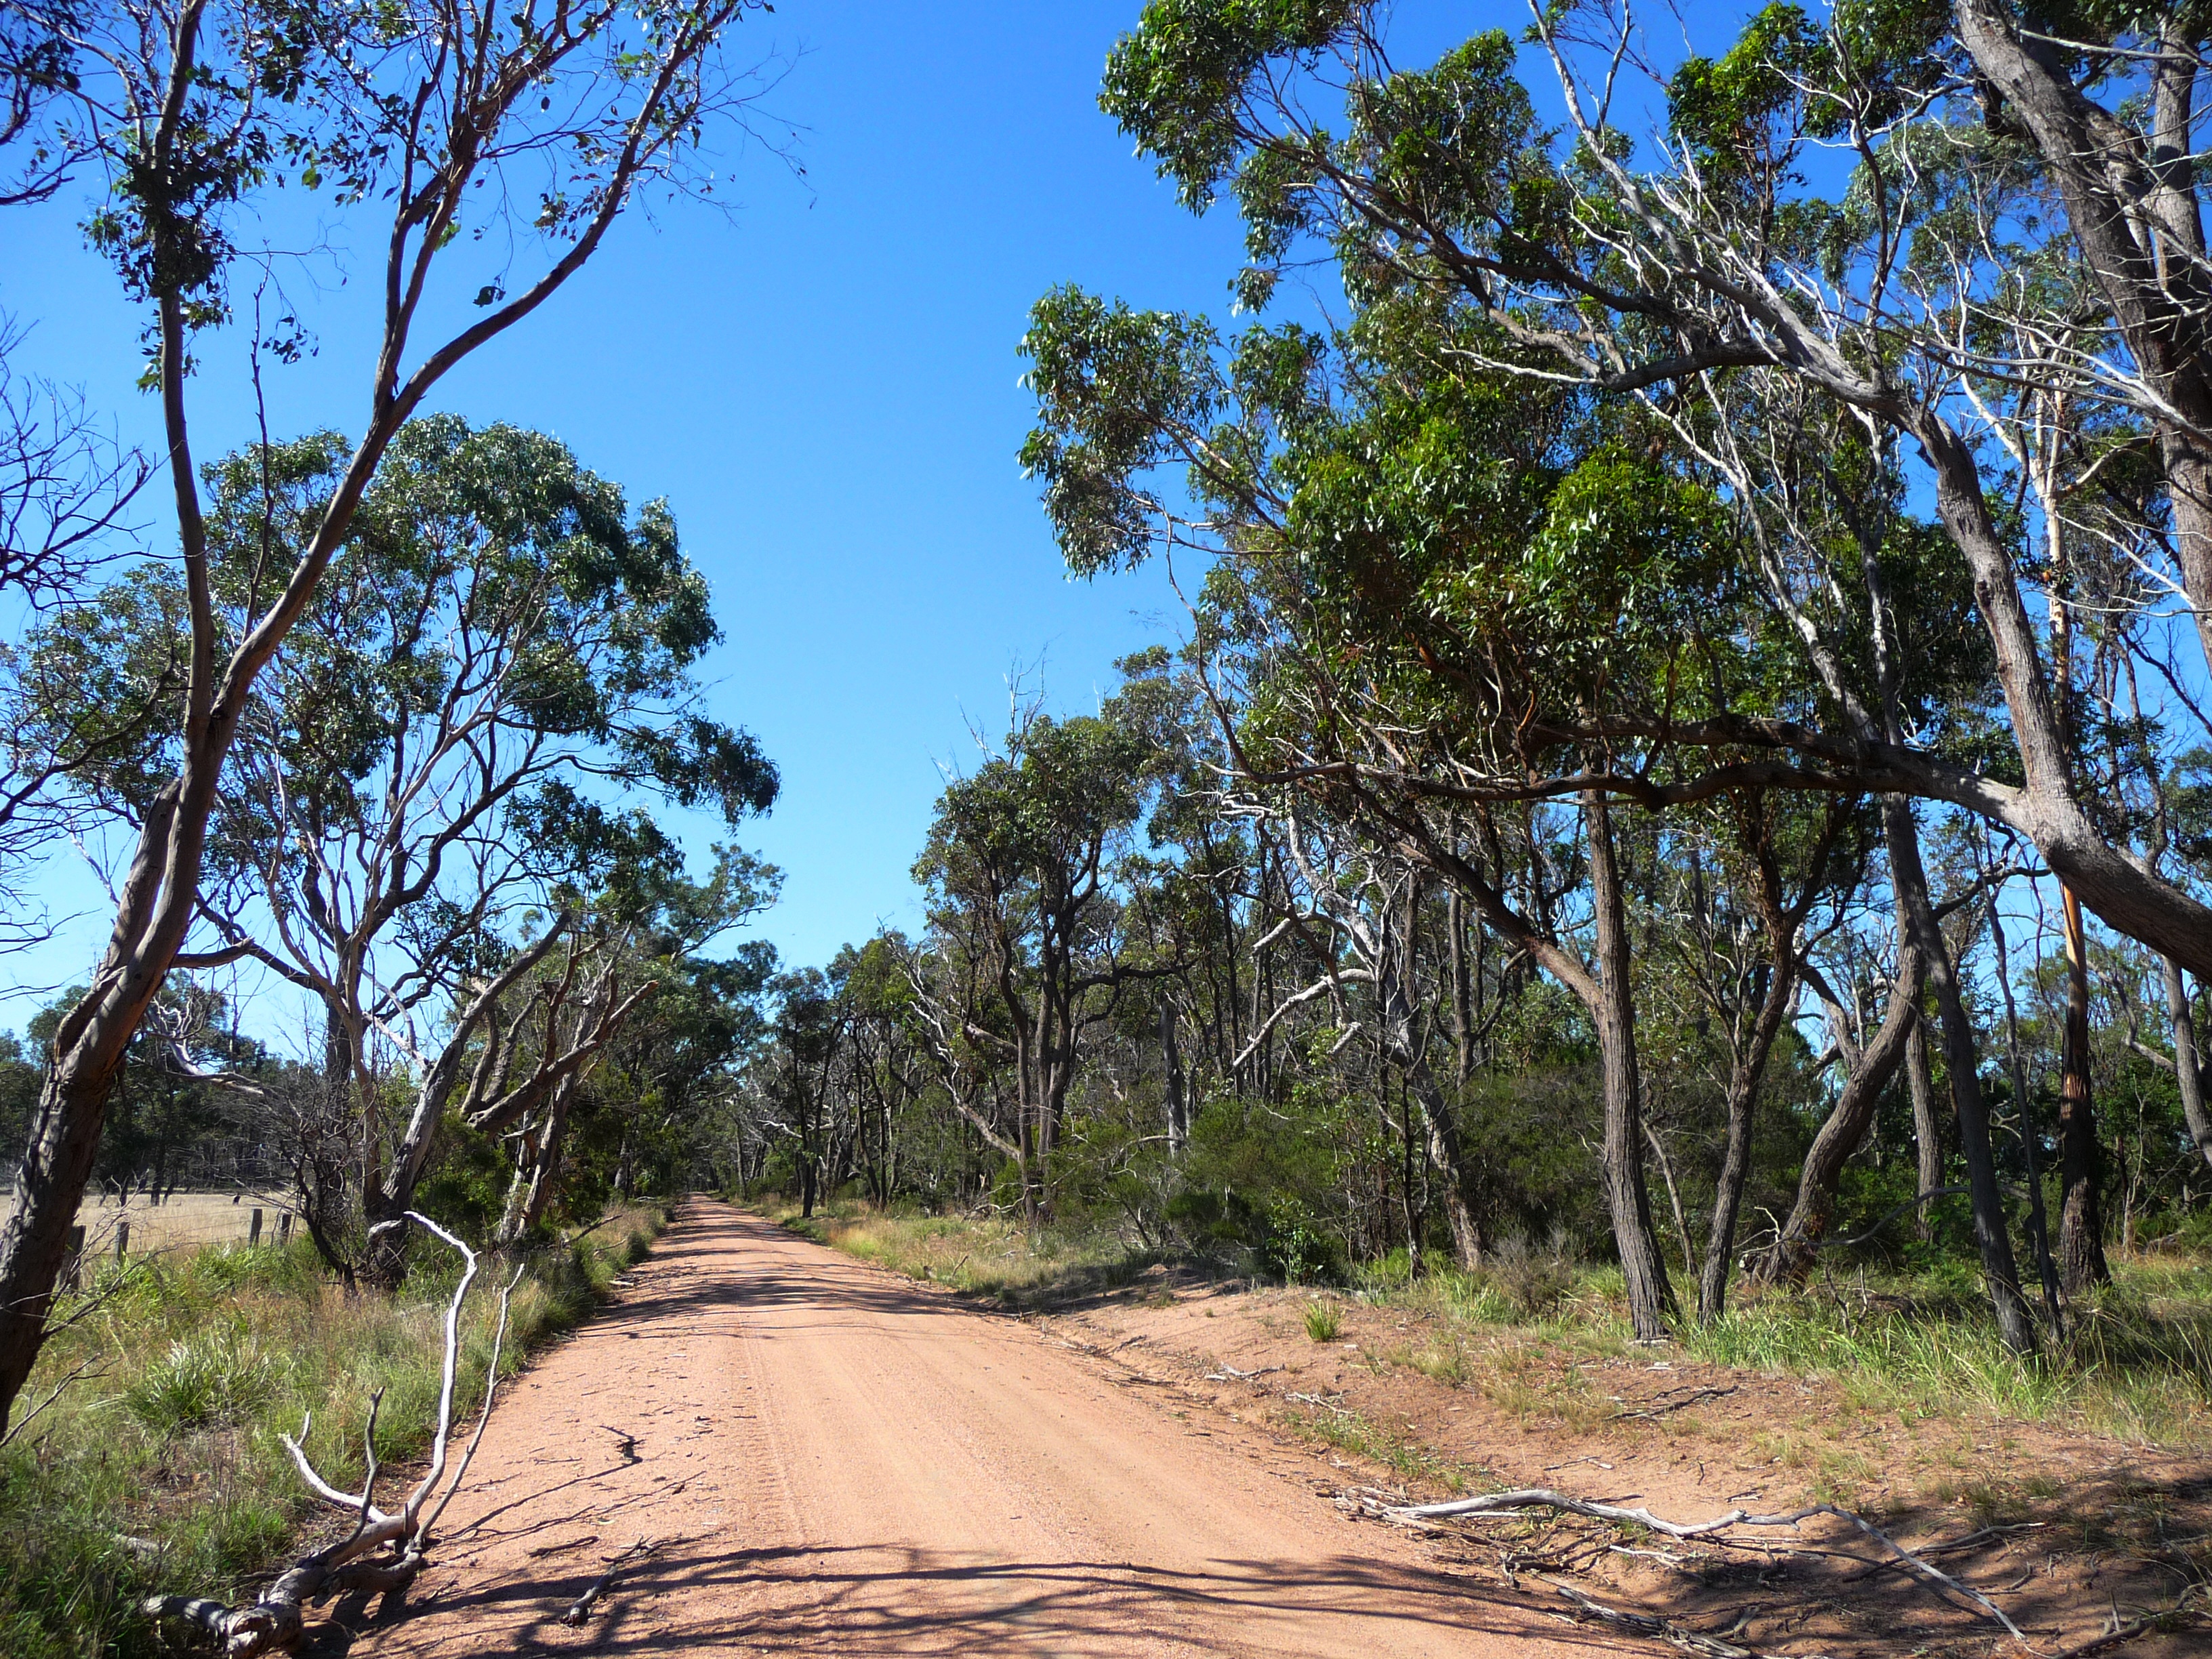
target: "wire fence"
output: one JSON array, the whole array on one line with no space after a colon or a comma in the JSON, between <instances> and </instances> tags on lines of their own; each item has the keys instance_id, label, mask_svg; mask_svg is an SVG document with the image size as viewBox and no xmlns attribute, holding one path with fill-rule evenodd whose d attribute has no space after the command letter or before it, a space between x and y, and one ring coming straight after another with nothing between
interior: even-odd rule
<instances>
[{"instance_id":1,"label":"wire fence","mask_svg":"<svg viewBox=\"0 0 2212 1659\"><path fill-rule=\"evenodd\" d=\"M289 1243L296 1222L293 1211L266 1199L233 1193L172 1193L157 1204L143 1199L118 1204L102 1199L82 1205L62 1282L70 1286L78 1282L87 1265L109 1256L122 1259L188 1251L217 1244L279 1245Z\"/></svg>"}]
</instances>

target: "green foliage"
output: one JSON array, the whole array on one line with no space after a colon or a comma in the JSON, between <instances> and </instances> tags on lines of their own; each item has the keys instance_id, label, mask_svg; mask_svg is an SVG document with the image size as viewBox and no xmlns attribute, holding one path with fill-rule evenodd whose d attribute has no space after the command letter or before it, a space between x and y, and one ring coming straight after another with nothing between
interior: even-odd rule
<instances>
[{"instance_id":1,"label":"green foliage","mask_svg":"<svg viewBox=\"0 0 2212 1659\"><path fill-rule=\"evenodd\" d=\"M1333 1342L1338 1339L1341 1329L1340 1311L1333 1303L1316 1301L1308 1304L1303 1316L1304 1328L1309 1340L1317 1344Z\"/></svg>"}]
</instances>

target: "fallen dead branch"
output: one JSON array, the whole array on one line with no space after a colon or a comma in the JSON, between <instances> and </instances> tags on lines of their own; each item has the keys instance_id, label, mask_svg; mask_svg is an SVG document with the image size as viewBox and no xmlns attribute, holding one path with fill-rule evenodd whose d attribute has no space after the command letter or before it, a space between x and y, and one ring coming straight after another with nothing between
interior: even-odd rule
<instances>
[{"instance_id":1,"label":"fallen dead branch","mask_svg":"<svg viewBox=\"0 0 2212 1659\"><path fill-rule=\"evenodd\" d=\"M2050 1655L2048 1659L2087 1659L2087 1656L2107 1652L2153 1632L2180 1628L2174 1621L2197 1622L2199 1615L2191 1604L2200 1587L2193 1586L2185 1591L2172 1606L2121 1624L2115 1611L2112 1627L2097 1636Z\"/></svg>"},{"instance_id":2,"label":"fallen dead branch","mask_svg":"<svg viewBox=\"0 0 2212 1659\"><path fill-rule=\"evenodd\" d=\"M1724 1387L1701 1387L1685 1392L1682 1398L1661 1403L1668 1394L1680 1391L1668 1390L1654 1398L1653 1402L1644 1409L1620 1411L1614 1414L1615 1420L1653 1419L1735 1394L1739 1385Z\"/></svg>"},{"instance_id":3,"label":"fallen dead branch","mask_svg":"<svg viewBox=\"0 0 2212 1659\"><path fill-rule=\"evenodd\" d=\"M1575 1587L1547 1577L1540 1581L1575 1607L1579 1614L1631 1633L1664 1640L1681 1650L1712 1659L1757 1659L1754 1651L1720 1638L1695 1632L1675 1621L1658 1615L1617 1608L1601 1602Z\"/></svg>"},{"instance_id":4,"label":"fallen dead branch","mask_svg":"<svg viewBox=\"0 0 2212 1659\"><path fill-rule=\"evenodd\" d=\"M232 1607L208 1598L150 1596L140 1607L147 1618L178 1618L210 1633L232 1659L295 1648L302 1637L302 1607L349 1591L388 1593L410 1583L424 1565L434 1524L464 1480L491 1413L499 1382L499 1359L520 1267L501 1291L483 1408L474 1432L447 1479L447 1466L459 1348L459 1314L479 1266L476 1251L421 1213L408 1212L408 1218L459 1253L465 1267L446 1311L439 1413L429 1468L396 1511L386 1512L374 1503L378 1467L374 1439L382 1390L373 1395L365 1436L367 1471L359 1493L341 1492L315 1470L303 1449L313 1423L309 1413L297 1437L280 1437L310 1492L354 1517L352 1530L341 1540L303 1557L283 1573L252 1603Z\"/></svg>"},{"instance_id":5,"label":"fallen dead branch","mask_svg":"<svg viewBox=\"0 0 2212 1659\"><path fill-rule=\"evenodd\" d=\"M1522 1488L1446 1502L1417 1505L1372 1505L1376 1512L1394 1522L1415 1524L1482 1516L1505 1516L1547 1508L1610 1522L1632 1523L1679 1540L1714 1537L1736 1528L1794 1528L1818 1516L1827 1515L1853 1525L1930 1583L1966 1598L1997 1621L2016 1640L2027 1646L2026 1636L1990 1598L1908 1551L1863 1517L1833 1504L1814 1504L1787 1512L1760 1515L1739 1508L1705 1522L1672 1522L1642 1507L1633 1508L1578 1498L1548 1488Z\"/></svg>"},{"instance_id":6,"label":"fallen dead branch","mask_svg":"<svg viewBox=\"0 0 2212 1659\"><path fill-rule=\"evenodd\" d=\"M651 1554L657 1546L649 1540L641 1540L613 1559L603 1572L563 1613L562 1622L568 1626L580 1626L586 1621L596 1601L611 1590L623 1568L634 1560Z\"/></svg>"},{"instance_id":7,"label":"fallen dead branch","mask_svg":"<svg viewBox=\"0 0 2212 1659\"><path fill-rule=\"evenodd\" d=\"M599 1542L599 1535L593 1534L567 1540L563 1542L532 1547L525 1552L526 1556L535 1559L553 1555L586 1547Z\"/></svg>"}]
</instances>

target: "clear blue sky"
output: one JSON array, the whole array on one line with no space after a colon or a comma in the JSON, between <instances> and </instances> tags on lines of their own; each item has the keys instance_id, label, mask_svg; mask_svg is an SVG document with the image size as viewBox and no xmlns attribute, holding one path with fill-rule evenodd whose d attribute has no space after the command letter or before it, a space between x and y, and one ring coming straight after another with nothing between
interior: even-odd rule
<instances>
[{"instance_id":1,"label":"clear blue sky","mask_svg":"<svg viewBox=\"0 0 2212 1659\"><path fill-rule=\"evenodd\" d=\"M733 221L682 203L624 220L594 262L541 313L449 378L433 401L478 422L507 419L554 433L637 501L665 495L714 591L727 641L712 663L716 712L753 729L783 770L781 802L742 839L787 872L783 901L759 929L793 962L821 962L841 943L917 919L908 875L947 762L973 753L965 723L1003 720L1007 669L1040 659L1055 704L1081 707L1109 684L1115 656L1178 630L1180 607L1156 574L1070 585L1015 454L1030 417L1015 349L1030 303L1064 280L1149 306L1223 310L1240 240L1230 214L1194 221L1096 106L1105 53L1139 15L1139 0L942 7L790 0L744 31L803 54L771 105L800 129L801 182L769 156L740 158L726 192L743 204ZM74 383L139 439L153 435L155 410L135 390L139 323L108 269L81 246L82 191L43 210L10 213L0 255L0 308L33 329L17 366ZM270 379L272 429L360 428L374 267L359 258L293 281L321 342L316 360ZM210 459L252 435L233 337L196 391L196 450ZM1392 39L1413 63L1481 27L1524 21L1517 5L1404 7ZM48 981L89 969L106 922L96 914L33 961L0 964L0 982ZM82 878L55 872L57 908L99 907ZM29 1008L0 994L0 1024L19 1025Z\"/></svg>"}]
</instances>

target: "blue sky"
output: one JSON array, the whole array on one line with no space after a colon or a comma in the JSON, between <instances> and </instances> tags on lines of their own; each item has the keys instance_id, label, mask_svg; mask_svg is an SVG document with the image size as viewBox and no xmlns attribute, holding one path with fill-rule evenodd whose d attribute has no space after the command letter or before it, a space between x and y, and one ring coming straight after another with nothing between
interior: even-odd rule
<instances>
[{"instance_id":1,"label":"blue sky","mask_svg":"<svg viewBox=\"0 0 2212 1659\"><path fill-rule=\"evenodd\" d=\"M1003 720L1009 668L1039 663L1054 703L1085 707L1109 685L1115 656L1176 631L1181 611L1158 574L1069 584L1015 454L1030 416L1015 349L1030 302L1067 280L1146 306L1224 310L1240 238L1229 214L1193 220L1095 105L1099 70L1139 0L947 7L786 2L748 36L800 54L769 106L799 127L804 180L762 154L738 158L722 194L742 204L732 217L682 204L631 216L551 306L451 376L432 400L477 422L507 419L554 433L636 500L668 497L690 554L710 578L727 641L712 661L715 712L754 730L783 771L781 802L742 839L787 872L783 900L759 928L793 962L821 962L841 943L918 918L908 872L948 763L974 754L966 726ZM0 258L0 308L32 330L16 366L77 385L134 438L153 436L156 410L135 390L140 324L108 268L82 248L82 191L11 216ZM269 380L272 430L360 428L374 268L343 258L301 268L288 280L317 332L319 356ZM56 909L88 912L46 952L0 968L0 983L49 983L88 969L106 927L98 893L81 873L56 869L48 884ZM196 388L196 451L206 459L250 440L253 425L234 333ZM1411 63L1490 22L1516 23L1517 6L1406 7L1393 39ZM0 994L0 1024L20 1025L27 1001Z\"/></svg>"}]
</instances>

